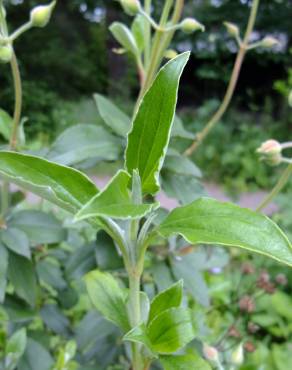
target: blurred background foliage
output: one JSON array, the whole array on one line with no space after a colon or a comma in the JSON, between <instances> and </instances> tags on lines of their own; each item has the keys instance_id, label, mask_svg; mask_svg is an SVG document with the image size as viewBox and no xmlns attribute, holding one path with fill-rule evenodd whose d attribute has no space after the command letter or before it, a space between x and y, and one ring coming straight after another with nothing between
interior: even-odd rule
<instances>
[{"instance_id":1,"label":"blurred background foliage","mask_svg":"<svg viewBox=\"0 0 292 370\"><path fill-rule=\"evenodd\" d=\"M24 83L24 114L29 120L26 126L27 133L31 136L40 138L42 142L49 142L70 124L95 122L98 118L92 100L92 92L98 92L108 95L118 103L123 100L122 110L130 110L139 89L134 64L124 55L113 54L112 49L117 46L108 29L109 24L116 19L127 23L131 20L121 12L119 2L112 0L61 0L58 4L50 26L40 30L34 30L24 35L15 45L19 59ZM265 138L274 137L281 141L286 140L291 130L292 117L287 104L287 94L292 85L292 30L291 26L292 4L291 0L262 0L255 30L252 36L254 40L266 35L277 37L281 44L273 50L258 49L247 54L232 107L208 139L204 148L199 150L196 157L198 164L207 168L206 175L217 181L223 178L227 185L237 176L235 187L243 190L250 181L261 187L270 185L269 171L264 165L260 170L254 156L254 150ZM193 132L202 127L224 94L234 62L236 46L227 34L222 24L225 20L237 23L243 32L248 15L251 0L194 0L186 1L185 16L194 16L206 26L206 32L188 35L178 32L172 47L180 52L189 48L193 51L191 60L183 77L180 93L179 108L185 123ZM11 29L16 28L28 19L30 9L40 2L32 0L6 0ZM13 106L9 66L3 66L0 78L1 87L1 108L12 112ZM163 0L157 0L153 3L158 14ZM224 154L222 158L222 146L218 146L218 136L224 141ZM125 97L129 103L125 108Z\"/></svg>"}]
</instances>

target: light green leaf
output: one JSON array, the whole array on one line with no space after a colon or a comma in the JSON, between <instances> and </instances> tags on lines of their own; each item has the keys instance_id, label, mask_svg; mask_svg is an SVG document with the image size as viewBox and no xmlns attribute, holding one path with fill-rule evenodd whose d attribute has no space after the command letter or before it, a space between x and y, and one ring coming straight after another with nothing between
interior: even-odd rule
<instances>
[{"instance_id":1,"label":"light green leaf","mask_svg":"<svg viewBox=\"0 0 292 370\"><path fill-rule=\"evenodd\" d=\"M1 237L2 241L7 247L9 249L17 254L25 257L29 259L31 258L31 254L29 242L27 235L22 231L18 229L14 228L9 228L6 230L2 230L1 233Z\"/></svg>"},{"instance_id":2,"label":"light green leaf","mask_svg":"<svg viewBox=\"0 0 292 370\"><path fill-rule=\"evenodd\" d=\"M145 323L141 323L141 324L135 327L128 332L123 338L124 341L128 341L136 343L140 343L144 345L149 350L152 355L154 355L153 348L149 338L147 334L147 329Z\"/></svg>"},{"instance_id":3,"label":"light green leaf","mask_svg":"<svg viewBox=\"0 0 292 370\"><path fill-rule=\"evenodd\" d=\"M75 220L80 220L93 217L104 216L120 219L132 219L144 217L148 213L152 211L156 204L134 204L131 199L128 188L131 178L127 172L121 170L115 175L105 189L98 194L83 207L76 215Z\"/></svg>"},{"instance_id":4,"label":"light green leaf","mask_svg":"<svg viewBox=\"0 0 292 370\"><path fill-rule=\"evenodd\" d=\"M6 355L13 354L19 359L23 354L25 350L27 342L26 330L23 328L13 334L8 340L6 347Z\"/></svg>"},{"instance_id":5,"label":"light green leaf","mask_svg":"<svg viewBox=\"0 0 292 370\"><path fill-rule=\"evenodd\" d=\"M148 193L155 194L159 189L159 173L162 167L170 137L170 134L174 116L177 98L177 94L180 77L187 62L189 57L189 52L182 54L170 61L161 69L151 87L145 94L133 123L132 129L128 136L128 143L126 151L126 168L130 174L133 170L138 169L142 182L142 188L144 193Z\"/></svg>"},{"instance_id":6,"label":"light green leaf","mask_svg":"<svg viewBox=\"0 0 292 370\"><path fill-rule=\"evenodd\" d=\"M107 160L116 160L120 155L122 148L120 140L109 133L103 127L87 124L78 124L67 129L56 139L47 155L47 158L52 161L65 165L76 165L86 160L94 159Z\"/></svg>"},{"instance_id":7,"label":"light green leaf","mask_svg":"<svg viewBox=\"0 0 292 370\"><path fill-rule=\"evenodd\" d=\"M278 291L271 297L272 306L277 313L281 316L285 318L290 322L292 321L292 298L287 294L283 292L279 291Z\"/></svg>"},{"instance_id":8,"label":"light green leaf","mask_svg":"<svg viewBox=\"0 0 292 370\"><path fill-rule=\"evenodd\" d=\"M172 172L183 175L188 175L196 177L201 177L202 175L201 171L200 170L191 160L186 157L172 151L172 153L167 155L165 159L164 168L167 169Z\"/></svg>"},{"instance_id":9,"label":"light green leaf","mask_svg":"<svg viewBox=\"0 0 292 370\"><path fill-rule=\"evenodd\" d=\"M26 350L23 357L22 357L18 366L22 370L50 370L54 362L50 354L41 344L34 340L28 338Z\"/></svg>"},{"instance_id":10,"label":"light green leaf","mask_svg":"<svg viewBox=\"0 0 292 370\"><path fill-rule=\"evenodd\" d=\"M228 203L223 203L213 199L207 198L202 198L189 205L177 208L171 212L158 228L158 232L165 237L175 234L181 234L189 243L198 244L218 244L226 246L233 246L241 248L270 257L278 261L292 266L292 248L291 244L285 235L275 223L265 216L256 212Z\"/></svg>"},{"instance_id":11,"label":"light green leaf","mask_svg":"<svg viewBox=\"0 0 292 370\"><path fill-rule=\"evenodd\" d=\"M0 134L8 141L10 137L11 129L13 120L11 116L5 111L2 109L0 109Z\"/></svg>"},{"instance_id":12,"label":"light green leaf","mask_svg":"<svg viewBox=\"0 0 292 370\"><path fill-rule=\"evenodd\" d=\"M138 14L135 18L132 24L131 30L134 37L139 50L141 52L144 50L145 46L145 19L142 15Z\"/></svg>"},{"instance_id":13,"label":"light green leaf","mask_svg":"<svg viewBox=\"0 0 292 370\"><path fill-rule=\"evenodd\" d=\"M124 291L120 288L116 280L110 274L95 270L86 275L85 280L87 288L88 293L91 300L96 309L102 313L105 318L111 321L124 330L127 331L129 330L129 325L127 312L126 307L126 295Z\"/></svg>"},{"instance_id":14,"label":"light green leaf","mask_svg":"<svg viewBox=\"0 0 292 370\"><path fill-rule=\"evenodd\" d=\"M152 320L147 328L147 335L151 343L153 350L162 354L166 354L175 352L182 348L188 343L196 337L196 330L194 324L192 312L191 310L183 308L171 308L161 313Z\"/></svg>"},{"instance_id":15,"label":"light green leaf","mask_svg":"<svg viewBox=\"0 0 292 370\"><path fill-rule=\"evenodd\" d=\"M31 245L35 246L41 244L53 244L61 242L65 240L67 235L66 230L62 226L61 222L52 214L47 213L35 210L25 210L14 213L11 218L8 222L8 226L16 228L22 230L26 234L30 241Z\"/></svg>"},{"instance_id":16,"label":"light green leaf","mask_svg":"<svg viewBox=\"0 0 292 370\"><path fill-rule=\"evenodd\" d=\"M158 315L164 311L170 308L174 307L178 307L181 305L183 292L183 283L182 279L167 289L161 292L155 297L154 298L151 303L150 309L149 322L153 319Z\"/></svg>"},{"instance_id":17,"label":"light green leaf","mask_svg":"<svg viewBox=\"0 0 292 370\"><path fill-rule=\"evenodd\" d=\"M10 281L14 287L15 291L18 296L22 298L31 306L35 306L36 301L37 287L36 277L34 267L31 261L27 259L12 252L9 255L9 259L8 276Z\"/></svg>"},{"instance_id":18,"label":"light green leaf","mask_svg":"<svg viewBox=\"0 0 292 370\"><path fill-rule=\"evenodd\" d=\"M164 370L193 370L191 369L198 370L211 370L211 368L209 364L203 359L197 355L195 354L186 354L186 355L164 356L160 356L159 359L163 366Z\"/></svg>"},{"instance_id":19,"label":"light green leaf","mask_svg":"<svg viewBox=\"0 0 292 370\"><path fill-rule=\"evenodd\" d=\"M5 246L1 243L0 244L0 303L3 303L5 296L7 281L8 258L8 252Z\"/></svg>"},{"instance_id":20,"label":"light green leaf","mask_svg":"<svg viewBox=\"0 0 292 370\"><path fill-rule=\"evenodd\" d=\"M94 94L94 98L96 102L98 109L100 115L105 123L113 132L122 137L126 137L126 136L130 129L131 123L131 119L115 105L108 99L102 95L98 94Z\"/></svg>"},{"instance_id":21,"label":"light green leaf","mask_svg":"<svg viewBox=\"0 0 292 370\"><path fill-rule=\"evenodd\" d=\"M174 121L173 127L171 132L171 136L174 137L178 137L180 138L193 140L195 138L195 134L192 133L188 131L184 128L182 120L176 115Z\"/></svg>"},{"instance_id":22,"label":"light green leaf","mask_svg":"<svg viewBox=\"0 0 292 370\"><path fill-rule=\"evenodd\" d=\"M162 178L162 187L168 196L176 199L182 204L187 204L205 195L205 193L202 184L193 176L180 175L170 171L163 171Z\"/></svg>"},{"instance_id":23,"label":"light green leaf","mask_svg":"<svg viewBox=\"0 0 292 370\"><path fill-rule=\"evenodd\" d=\"M94 184L89 178L77 170L67 167L33 156L10 152L0 152L0 175L4 178L32 192L70 212L75 213L85 204L97 194L98 190Z\"/></svg>"},{"instance_id":24,"label":"light green leaf","mask_svg":"<svg viewBox=\"0 0 292 370\"><path fill-rule=\"evenodd\" d=\"M109 29L115 38L122 46L125 50L131 53L135 56L139 56L139 50L134 37L131 31L128 27L123 24L119 22L113 22Z\"/></svg>"}]
</instances>

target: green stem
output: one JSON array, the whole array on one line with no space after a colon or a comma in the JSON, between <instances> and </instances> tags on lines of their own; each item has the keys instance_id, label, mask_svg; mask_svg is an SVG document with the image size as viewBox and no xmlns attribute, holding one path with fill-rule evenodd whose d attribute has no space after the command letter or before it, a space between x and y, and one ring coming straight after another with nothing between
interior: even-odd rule
<instances>
[{"instance_id":1,"label":"green stem","mask_svg":"<svg viewBox=\"0 0 292 370\"><path fill-rule=\"evenodd\" d=\"M145 79L140 91L135 107L134 111L134 115L136 114L140 101L151 84L154 78L158 68L161 62L161 58L159 50L160 50L160 45L162 41L164 35L164 31L156 30L153 42L152 51L151 49L150 59L146 73ZM173 4L173 0L166 0L160 20L159 27L163 28L166 24L168 19L169 13Z\"/></svg>"},{"instance_id":2,"label":"green stem","mask_svg":"<svg viewBox=\"0 0 292 370\"><path fill-rule=\"evenodd\" d=\"M145 68L148 68L149 63L150 59L151 45L151 26L146 18L144 22L145 42L145 47L144 62ZM145 0L145 4L144 9L148 17L151 17L151 10L152 0Z\"/></svg>"},{"instance_id":3,"label":"green stem","mask_svg":"<svg viewBox=\"0 0 292 370\"><path fill-rule=\"evenodd\" d=\"M202 131L196 135L196 138L190 147L185 151L185 155L189 156L201 145L203 141L210 132L219 121L223 115L226 111L231 101L234 94L243 62L246 52L247 52L249 39L254 27L258 10L260 0L254 0L252 5L251 12L249 18L248 23L243 41L240 45L238 53L235 62L230 81L227 88L226 93L220 106L218 109L208 122Z\"/></svg>"},{"instance_id":4,"label":"green stem","mask_svg":"<svg viewBox=\"0 0 292 370\"><path fill-rule=\"evenodd\" d=\"M260 204L257 208L256 210L259 211L263 210L281 191L287 183L292 173L292 162L291 165L290 163L282 174L280 178L277 183L272 190L267 196Z\"/></svg>"},{"instance_id":5,"label":"green stem","mask_svg":"<svg viewBox=\"0 0 292 370\"><path fill-rule=\"evenodd\" d=\"M12 42L16 39L22 34L27 31L31 28L32 28L32 24L30 21L26 23L16 30L9 38L10 42Z\"/></svg>"},{"instance_id":6,"label":"green stem","mask_svg":"<svg viewBox=\"0 0 292 370\"><path fill-rule=\"evenodd\" d=\"M14 150L17 148L18 134L18 130L21 116L22 104L22 89L21 78L16 56L14 50L11 61L10 61L12 74L14 84L15 98L15 104L13 122L12 128L9 145L9 150ZM1 197L1 216L4 217L8 210L9 206L9 182L3 181Z\"/></svg>"},{"instance_id":7,"label":"green stem","mask_svg":"<svg viewBox=\"0 0 292 370\"><path fill-rule=\"evenodd\" d=\"M9 146L11 150L15 150L17 146L18 136L18 132L21 115L22 105L22 86L20 72L15 52L14 51L12 56L11 63L11 67L14 84L15 96L15 105L13 123Z\"/></svg>"},{"instance_id":8,"label":"green stem","mask_svg":"<svg viewBox=\"0 0 292 370\"><path fill-rule=\"evenodd\" d=\"M129 285L130 295L129 299L130 299L129 303L130 319L131 326L132 328L136 326L140 323L141 316L140 297L140 285L141 273L135 268L128 271L129 277ZM141 346L137 343L132 343L132 370L142 370L143 362L141 354Z\"/></svg>"}]
</instances>

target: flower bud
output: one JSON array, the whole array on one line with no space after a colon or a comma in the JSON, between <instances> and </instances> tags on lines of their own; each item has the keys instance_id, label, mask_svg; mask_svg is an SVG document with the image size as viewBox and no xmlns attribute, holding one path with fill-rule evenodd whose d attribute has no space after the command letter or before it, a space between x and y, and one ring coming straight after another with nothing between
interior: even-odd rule
<instances>
[{"instance_id":1,"label":"flower bud","mask_svg":"<svg viewBox=\"0 0 292 370\"><path fill-rule=\"evenodd\" d=\"M33 9L32 10L30 14L30 19L32 26L37 27L43 28L44 27L49 23L52 13L56 4L56 1L53 1L51 4L47 5L42 5L38 6Z\"/></svg>"},{"instance_id":2,"label":"flower bud","mask_svg":"<svg viewBox=\"0 0 292 370\"><path fill-rule=\"evenodd\" d=\"M193 18L185 18L181 23L181 27L182 31L188 34L192 33L196 31L200 30L203 32L205 29L204 25L203 25Z\"/></svg>"},{"instance_id":3,"label":"flower bud","mask_svg":"<svg viewBox=\"0 0 292 370\"><path fill-rule=\"evenodd\" d=\"M237 25L233 23L228 22L224 22L224 24L226 28L228 33L233 37L239 37L239 29Z\"/></svg>"},{"instance_id":4,"label":"flower bud","mask_svg":"<svg viewBox=\"0 0 292 370\"><path fill-rule=\"evenodd\" d=\"M273 37L271 36L266 36L261 42L261 46L265 48L271 48L279 44L279 41Z\"/></svg>"},{"instance_id":5,"label":"flower bud","mask_svg":"<svg viewBox=\"0 0 292 370\"><path fill-rule=\"evenodd\" d=\"M208 361L216 363L219 361L219 357L218 350L214 347L212 347L206 344L204 344L203 348L203 352L204 356Z\"/></svg>"},{"instance_id":6,"label":"flower bud","mask_svg":"<svg viewBox=\"0 0 292 370\"><path fill-rule=\"evenodd\" d=\"M252 297L248 295L244 295L239 301L239 307L242 312L251 313L255 310L255 305L254 301Z\"/></svg>"},{"instance_id":7,"label":"flower bud","mask_svg":"<svg viewBox=\"0 0 292 370\"><path fill-rule=\"evenodd\" d=\"M279 273L276 277L275 279L276 283L282 286L286 286L288 284L288 280L286 276L287 275L282 274L284 273Z\"/></svg>"},{"instance_id":8,"label":"flower bud","mask_svg":"<svg viewBox=\"0 0 292 370\"><path fill-rule=\"evenodd\" d=\"M139 0L120 0L121 5L126 13L129 15L133 16L137 14L139 11L141 7Z\"/></svg>"},{"instance_id":9,"label":"flower bud","mask_svg":"<svg viewBox=\"0 0 292 370\"><path fill-rule=\"evenodd\" d=\"M277 165L282 162L282 157L281 153L282 151L282 147L280 143L278 141L271 139L272 140L268 140L261 145L257 150L257 154L258 153L262 155L261 159L265 161L269 164L273 166Z\"/></svg>"},{"instance_id":10,"label":"flower bud","mask_svg":"<svg viewBox=\"0 0 292 370\"><path fill-rule=\"evenodd\" d=\"M164 56L167 59L171 59L175 58L178 54L175 50L171 49L169 49L165 51Z\"/></svg>"},{"instance_id":11,"label":"flower bud","mask_svg":"<svg viewBox=\"0 0 292 370\"><path fill-rule=\"evenodd\" d=\"M241 343L231 354L231 363L234 365L239 366L243 364L244 358L244 353L243 346Z\"/></svg>"},{"instance_id":12,"label":"flower bud","mask_svg":"<svg viewBox=\"0 0 292 370\"><path fill-rule=\"evenodd\" d=\"M256 349L255 344L250 341L249 341L245 343L244 346L245 351L249 352L250 353L254 352Z\"/></svg>"},{"instance_id":13,"label":"flower bud","mask_svg":"<svg viewBox=\"0 0 292 370\"><path fill-rule=\"evenodd\" d=\"M5 45L0 47L0 62L3 63L9 63L11 61L13 53L13 50L11 45Z\"/></svg>"}]
</instances>

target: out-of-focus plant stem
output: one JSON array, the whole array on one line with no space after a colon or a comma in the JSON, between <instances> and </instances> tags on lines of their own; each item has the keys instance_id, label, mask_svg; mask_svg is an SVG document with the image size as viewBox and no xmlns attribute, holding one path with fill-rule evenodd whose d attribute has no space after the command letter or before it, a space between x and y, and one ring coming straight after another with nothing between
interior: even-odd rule
<instances>
[{"instance_id":1,"label":"out-of-focus plant stem","mask_svg":"<svg viewBox=\"0 0 292 370\"><path fill-rule=\"evenodd\" d=\"M185 155L189 156L193 154L197 148L201 145L203 141L210 132L219 121L226 111L232 99L238 80L241 69L248 46L250 36L253 30L255 23L259 5L260 0L254 0L252 6L248 22L243 41L239 46L239 50L237 55L232 73L228 87L226 93L220 106L215 113L207 123L203 130L197 134L195 139L191 146L185 151Z\"/></svg>"}]
</instances>

